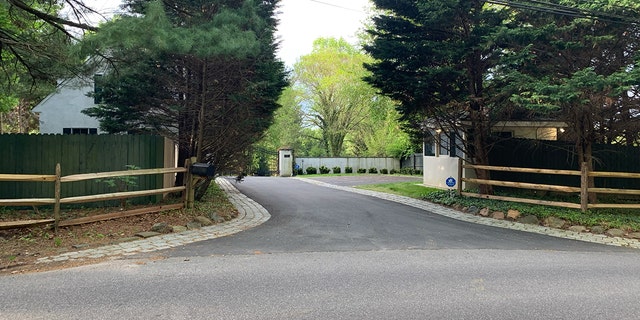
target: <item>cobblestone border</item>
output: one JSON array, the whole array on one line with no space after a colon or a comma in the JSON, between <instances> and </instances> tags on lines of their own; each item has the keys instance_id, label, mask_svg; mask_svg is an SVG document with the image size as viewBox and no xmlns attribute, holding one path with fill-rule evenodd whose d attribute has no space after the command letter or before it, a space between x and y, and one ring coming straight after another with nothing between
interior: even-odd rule
<instances>
[{"instance_id":1,"label":"cobblestone border","mask_svg":"<svg viewBox=\"0 0 640 320\"><path fill-rule=\"evenodd\" d=\"M424 201L408 197L396 195L380 192L330 184L316 180L304 178L294 178L305 182L325 187L374 197L403 204L461 221L522 231L546 235L555 237L582 241L601 244L638 249L640 249L640 240L617 237L611 237L604 235L588 233L581 233L567 230L551 228L543 226L526 224L505 220L499 220L467 214L450 208Z\"/></svg>"},{"instance_id":2,"label":"cobblestone border","mask_svg":"<svg viewBox=\"0 0 640 320\"><path fill-rule=\"evenodd\" d=\"M239 216L233 220L218 224L188 231L163 235L91 249L64 253L59 255L39 258L36 263L60 262L84 259L93 259L116 256L123 256L156 251L176 247L195 242L227 236L256 227L269 220L271 216L265 208L243 194L225 178L217 178L215 181L226 194L229 200L239 212Z\"/></svg>"}]
</instances>

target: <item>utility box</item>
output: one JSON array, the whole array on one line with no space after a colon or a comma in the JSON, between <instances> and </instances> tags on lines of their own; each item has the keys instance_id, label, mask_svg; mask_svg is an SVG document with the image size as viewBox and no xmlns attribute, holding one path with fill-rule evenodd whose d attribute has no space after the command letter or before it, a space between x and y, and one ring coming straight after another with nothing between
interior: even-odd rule
<instances>
[{"instance_id":1,"label":"utility box","mask_svg":"<svg viewBox=\"0 0 640 320\"><path fill-rule=\"evenodd\" d=\"M293 176L293 161L294 163L293 150L291 149L278 149L278 171L280 177L289 177Z\"/></svg>"}]
</instances>

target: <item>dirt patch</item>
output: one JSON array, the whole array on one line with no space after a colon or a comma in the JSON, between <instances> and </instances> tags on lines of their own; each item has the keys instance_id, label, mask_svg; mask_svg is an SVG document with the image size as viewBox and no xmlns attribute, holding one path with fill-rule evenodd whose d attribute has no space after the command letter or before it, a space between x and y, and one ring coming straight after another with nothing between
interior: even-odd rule
<instances>
[{"instance_id":1,"label":"dirt patch","mask_svg":"<svg viewBox=\"0 0 640 320\"><path fill-rule=\"evenodd\" d=\"M106 259L98 259L57 263L35 264L39 258L109 245L131 240L137 233L150 230L154 224L163 222L171 226L184 226L198 216L204 216L209 217L211 213L215 213L226 221L237 217L238 213L217 185L213 184L210 190L201 202L197 203L195 209L188 210L184 209L156 213L152 213L68 227L60 227L56 233L50 225L30 227L18 229L0 230L0 275L50 270L100 262ZM90 216L118 211L118 208L102 208L100 209L76 209L67 211L66 216ZM33 210L10 211L5 208L0 213L0 220L8 221L17 217L31 217L35 214ZM39 216L47 215L47 212L37 212ZM126 209L136 209L133 206Z\"/></svg>"}]
</instances>

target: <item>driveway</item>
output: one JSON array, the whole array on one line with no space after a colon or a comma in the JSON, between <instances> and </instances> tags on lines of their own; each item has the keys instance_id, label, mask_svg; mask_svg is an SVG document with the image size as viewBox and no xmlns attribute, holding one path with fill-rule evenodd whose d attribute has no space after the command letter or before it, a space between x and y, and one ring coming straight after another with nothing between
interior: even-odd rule
<instances>
[{"instance_id":1,"label":"driveway","mask_svg":"<svg viewBox=\"0 0 640 320\"><path fill-rule=\"evenodd\" d=\"M92 266L30 275L0 277L0 286L7 289L0 297L0 319L352 319L638 319L640 315L640 256L636 250L562 239L459 221L399 203L318 185L297 179L248 177L238 188L270 211L271 219L259 226L230 236L191 244L150 254L141 254Z\"/></svg>"}]
</instances>

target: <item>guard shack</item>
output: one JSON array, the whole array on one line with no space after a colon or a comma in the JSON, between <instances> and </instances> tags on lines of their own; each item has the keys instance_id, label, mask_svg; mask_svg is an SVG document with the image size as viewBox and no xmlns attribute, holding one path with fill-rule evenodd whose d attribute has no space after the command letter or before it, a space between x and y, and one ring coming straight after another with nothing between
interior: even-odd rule
<instances>
[{"instance_id":1,"label":"guard shack","mask_svg":"<svg viewBox=\"0 0 640 320\"><path fill-rule=\"evenodd\" d=\"M287 149L283 148L278 150L278 171L280 177L289 177L293 176L293 161L294 163L293 150L291 149Z\"/></svg>"}]
</instances>

